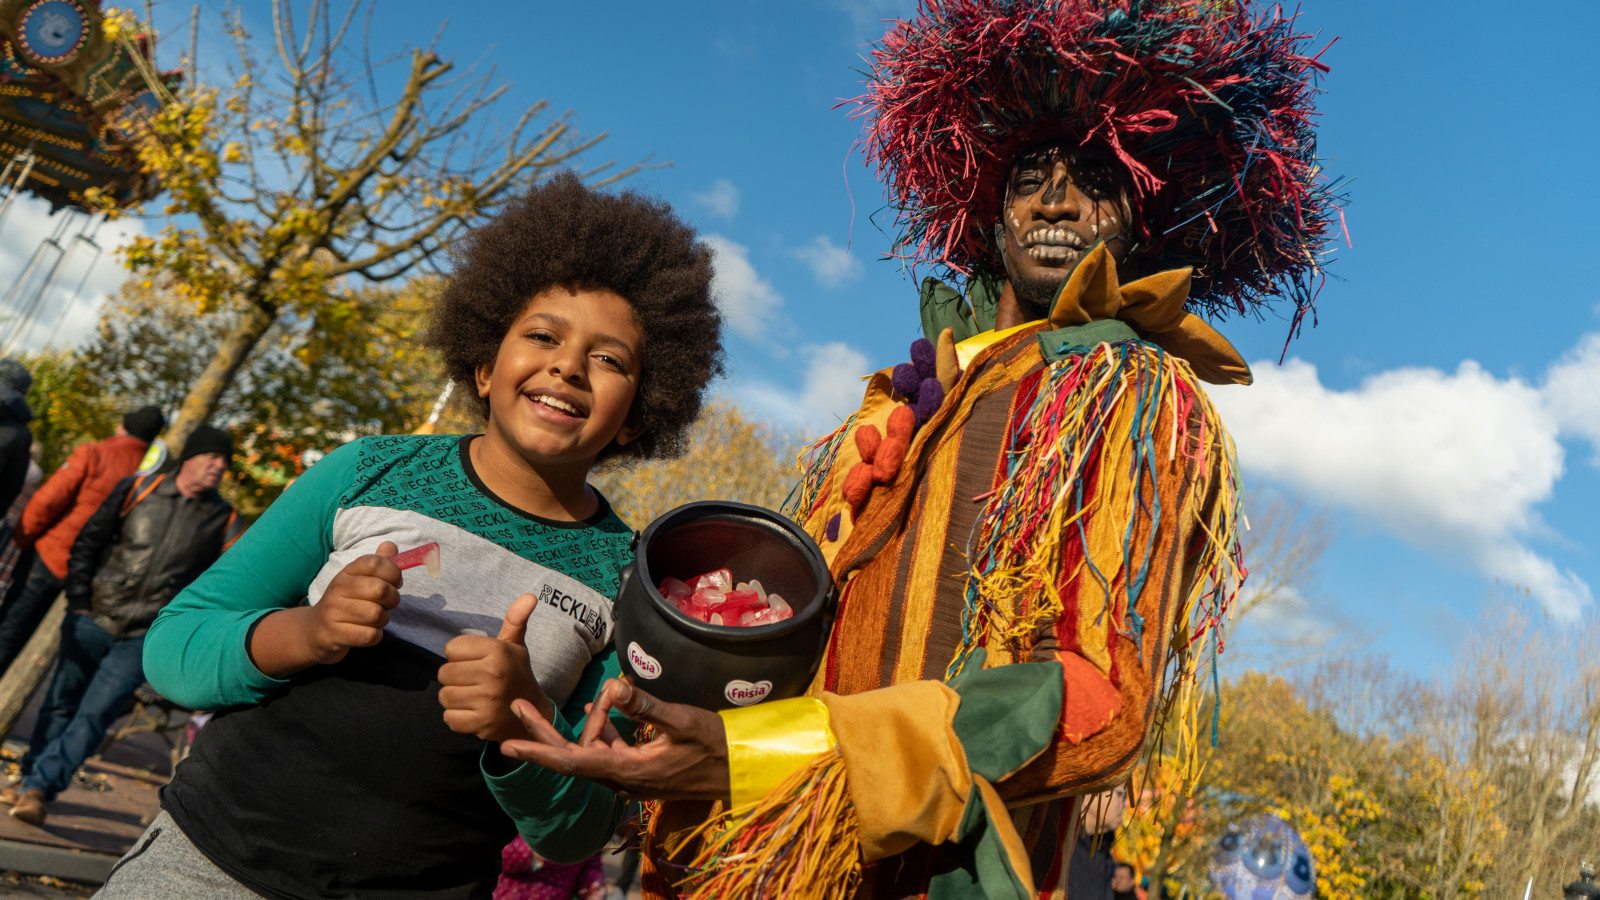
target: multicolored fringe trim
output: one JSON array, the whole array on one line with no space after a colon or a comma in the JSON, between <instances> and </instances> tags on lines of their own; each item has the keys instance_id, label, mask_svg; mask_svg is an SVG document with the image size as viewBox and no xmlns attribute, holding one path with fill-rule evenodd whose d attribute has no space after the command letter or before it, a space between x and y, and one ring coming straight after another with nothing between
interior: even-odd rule
<instances>
[{"instance_id":1,"label":"multicolored fringe trim","mask_svg":"<svg viewBox=\"0 0 1600 900\"><path fill-rule=\"evenodd\" d=\"M903 230L890 256L942 265L957 275L1000 272L991 233L1003 199L1003 180L1016 154L1042 141L1067 141L1099 149L1122 169L1135 216L1132 238L1159 269L1194 267L1196 280L1189 307L1207 314L1243 313L1285 293L1294 301L1296 328L1321 286L1324 248L1341 216L1341 187L1322 173L1314 131L1316 80L1327 69L1283 7L1236 0L923 0L918 17L896 23L875 50L865 92L854 100L854 117L867 119L860 145L887 184L890 206Z\"/></svg>"},{"instance_id":2,"label":"multicolored fringe trim","mask_svg":"<svg viewBox=\"0 0 1600 900\"><path fill-rule=\"evenodd\" d=\"M666 850L674 857L697 839L701 842L686 878L677 885L683 900L723 900L730 897L751 900L831 900L852 896L861 877L860 842L856 817L849 798L845 767L837 749L819 755L756 803L725 812L678 839Z\"/></svg>"},{"instance_id":3,"label":"multicolored fringe trim","mask_svg":"<svg viewBox=\"0 0 1600 900\"><path fill-rule=\"evenodd\" d=\"M1099 346L1044 369L1025 411L1013 418L1002 484L990 495L968 542L969 574L962 646L946 675L957 676L980 646L1001 647L1026 640L1040 626L1064 614L1061 586L1094 578L1108 594L1107 610L1125 609L1125 618L1113 626L1139 645L1143 626L1135 607L1150 568L1151 554L1164 517L1180 513L1162 507L1158 467L1182 454L1201 463L1211 476L1216 499L1209 520L1201 523L1205 538L1196 563L1196 581L1176 616L1182 630L1174 635L1166 661L1164 708L1181 699L1180 720L1197 708L1187 684L1193 681L1205 635L1216 637L1244 575L1236 530L1240 502L1234 449L1217 413L1187 364L1149 343L1129 341ZM1089 550L1089 516L1123 515L1119 573L1102 573ZM1105 509L1104 491L1091 482L1093 477L1127 479L1133 496L1121 509ZM1159 420L1170 420L1170 436L1158 447L1155 437ZM1107 452L1109 444L1132 447L1125 459ZM1107 470L1109 465L1126 461L1127 471ZM1062 572L1063 560L1077 560L1072 571ZM1221 453L1215 461L1203 458L1207 452ZM1127 432L1112 433L1123 422Z\"/></svg>"},{"instance_id":4,"label":"multicolored fringe trim","mask_svg":"<svg viewBox=\"0 0 1600 900\"><path fill-rule=\"evenodd\" d=\"M814 513L816 508L825 498L825 489L838 451L852 432L856 417L854 412L839 428L802 449L796 456L796 466L801 478L782 505L782 512L803 525Z\"/></svg>"}]
</instances>

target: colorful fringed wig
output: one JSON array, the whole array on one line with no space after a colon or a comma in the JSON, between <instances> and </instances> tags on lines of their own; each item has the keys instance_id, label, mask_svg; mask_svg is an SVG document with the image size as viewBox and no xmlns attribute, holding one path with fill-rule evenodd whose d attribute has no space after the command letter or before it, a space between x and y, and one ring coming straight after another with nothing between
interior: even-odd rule
<instances>
[{"instance_id":1,"label":"colorful fringed wig","mask_svg":"<svg viewBox=\"0 0 1600 900\"><path fill-rule=\"evenodd\" d=\"M893 255L945 266L957 274L1000 272L991 234L1007 171L1019 151L1042 141L1067 139L1105 151L1124 168L1133 197L1135 236L1157 269L1194 268L1191 308L1207 314L1243 313L1281 293L1293 298L1296 322L1309 308L1322 279L1321 254L1337 213L1336 185L1323 178L1316 155L1313 102L1317 74L1326 70L1283 9L1223 0L925 0L920 16L897 23L874 50L868 90L855 100L857 116L865 118L864 150L888 185L890 203L902 228Z\"/></svg>"}]
</instances>

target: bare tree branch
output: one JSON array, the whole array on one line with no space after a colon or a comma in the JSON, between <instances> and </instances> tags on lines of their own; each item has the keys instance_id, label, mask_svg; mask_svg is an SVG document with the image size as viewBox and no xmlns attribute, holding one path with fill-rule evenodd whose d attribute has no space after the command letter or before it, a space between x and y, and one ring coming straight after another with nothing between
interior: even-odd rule
<instances>
[{"instance_id":1,"label":"bare tree branch","mask_svg":"<svg viewBox=\"0 0 1600 900\"><path fill-rule=\"evenodd\" d=\"M135 266L193 280L184 291L210 305L225 299L250 313L240 318L186 400L172 439L180 440L211 411L275 321L284 316L310 316L350 295L352 283L397 280L430 268L444 243L489 215L516 190L580 159L604 137L579 135L566 114L535 126L548 107L542 100L518 112L505 140L488 141L490 120L511 95L493 67L459 70L430 46L375 58L370 44L373 5L354 0L336 11L329 0L272 0L272 51L260 62L238 7L225 10L224 21L236 52L234 85L213 91L196 86L160 116L147 137L156 174L169 184L171 213L199 223L198 239L150 241L136 256ZM392 62L406 67L388 101L375 72ZM606 183L640 170L638 165L618 173L610 163L588 171L588 177L609 173Z\"/></svg>"}]
</instances>

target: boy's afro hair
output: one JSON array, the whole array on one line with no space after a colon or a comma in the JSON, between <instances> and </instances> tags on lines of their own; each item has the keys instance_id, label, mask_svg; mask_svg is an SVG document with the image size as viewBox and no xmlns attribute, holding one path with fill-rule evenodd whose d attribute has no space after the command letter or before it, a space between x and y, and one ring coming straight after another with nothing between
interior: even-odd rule
<instances>
[{"instance_id":1,"label":"boy's afro hair","mask_svg":"<svg viewBox=\"0 0 1600 900\"><path fill-rule=\"evenodd\" d=\"M641 378L631 411L644 433L630 444L607 446L598 459L621 457L662 458L682 454L688 428L699 416L707 382L722 372L721 318L711 298L712 253L664 202L629 190L614 194L589 189L572 172L563 172L530 188L526 194L507 203L491 220L469 232L455 250L459 265L435 305L425 342L441 353L449 377L464 387L473 386L477 367L493 363L504 336L534 296L551 287L613 291L631 304L644 337ZM488 402L470 390L480 414L487 416Z\"/></svg>"}]
</instances>

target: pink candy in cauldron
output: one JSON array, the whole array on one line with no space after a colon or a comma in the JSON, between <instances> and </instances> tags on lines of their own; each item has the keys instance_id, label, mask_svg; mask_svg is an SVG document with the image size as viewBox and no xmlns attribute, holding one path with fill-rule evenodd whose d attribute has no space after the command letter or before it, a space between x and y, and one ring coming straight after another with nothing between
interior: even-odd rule
<instances>
[{"instance_id":1,"label":"pink candy in cauldron","mask_svg":"<svg viewBox=\"0 0 1600 900\"><path fill-rule=\"evenodd\" d=\"M704 574L695 579L692 585L671 577L666 578L659 587L659 593L686 615L708 624L744 627L772 624L793 617L793 610L779 595L767 593L758 581L734 583L730 570L725 568Z\"/></svg>"}]
</instances>

